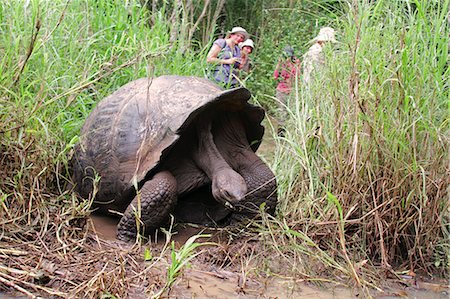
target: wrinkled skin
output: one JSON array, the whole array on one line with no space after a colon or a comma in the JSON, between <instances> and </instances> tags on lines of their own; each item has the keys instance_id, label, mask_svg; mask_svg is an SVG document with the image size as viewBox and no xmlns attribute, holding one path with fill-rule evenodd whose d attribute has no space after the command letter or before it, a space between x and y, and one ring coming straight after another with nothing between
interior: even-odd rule
<instances>
[{"instance_id":1,"label":"wrinkled skin","mask_svg":"<svg viewBox=\"0 0 450 299\"><path fill-rule=\"evenodd\" d=\"M185 132L180 140L171 150L169 155L161 164L156 175L143 184L140 194L136 196L128 207L118 226L118 238L124 240L133 240L138 232L135 215L139 200L141 207L140 217L142 226L138 229L147 232L159 227L168 219L170 213L173 212L179 221L206 224L217 223L228 218L233 221L251 218L258 215L261 203L266 203L266 211L273 214L276 206L276 183L274 175L268 167L253 151L248 143L242 123L239 117L231 113L218 113L210 118L204 118Z\"/></svg>"}]
</instances>

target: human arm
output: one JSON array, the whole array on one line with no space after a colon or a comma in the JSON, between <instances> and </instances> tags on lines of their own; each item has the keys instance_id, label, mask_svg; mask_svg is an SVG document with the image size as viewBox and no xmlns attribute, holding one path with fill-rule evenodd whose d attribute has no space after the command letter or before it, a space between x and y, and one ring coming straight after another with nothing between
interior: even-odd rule
<instances>
[{"instance_id":1,"label":"human arm","mask_svg":"<svg viewBox=\"0 0 450 299\"><path fill-rule=\"evenodd\" d=\"M241 58L239 62L239 69L243 69L247 62L249 58L248 55L246 55L241 52Z\"/></svg>"},{"instance_id":2,"label":"human arm","mask_svg":"<svg viewBox=\"0 0 450 299\"><path fill-rule=\"evenodd\" d=\"M279 60L273 74L274 79L278 79L280 74L279 70L280 66L280 62Z\"/></svg>"},{"instance_id":3,"label":"human arm","mask_svg":"<svg viewBox=\"0 0 450 299\"><path fill-rule=\"evenodd\" d=\"M221 64L233 64L237 62L239 62L239 58L235 57L234 57L227 59L222 59L218 58L218 56L222 49L219 45L215 44L213 44L207 56L206 62L207 61L208 63Z\"/></svg>"}]
</instances>

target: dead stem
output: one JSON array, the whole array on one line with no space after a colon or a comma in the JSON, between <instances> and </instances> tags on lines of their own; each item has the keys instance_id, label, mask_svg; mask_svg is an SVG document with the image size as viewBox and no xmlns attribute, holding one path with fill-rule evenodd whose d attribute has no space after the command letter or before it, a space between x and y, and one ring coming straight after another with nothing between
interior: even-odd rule
<instances>
[{"instance_id":1,"label":"dead stem","mask_svg":"<svg viewBox=\"0 0 450 299\"><path fill-rule=\"evenodd\" d=\"M15 289L20 292L26 295L31 298L36 298L38 297L29 292L25 289L19 286L13 282L9 279L7 279L3 278L1 272L0 274L0 282L4 283L4 284L14 288Z\"/></svg>"}]
</instances>

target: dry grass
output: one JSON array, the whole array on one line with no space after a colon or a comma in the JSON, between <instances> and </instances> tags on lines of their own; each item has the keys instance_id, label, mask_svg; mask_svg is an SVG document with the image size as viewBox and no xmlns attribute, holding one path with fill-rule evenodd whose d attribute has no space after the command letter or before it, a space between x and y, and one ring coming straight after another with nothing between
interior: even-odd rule
<instances>
[{"instance_id":1,"label":"dry grass","mask_svg":"<svg viewBox=\"0 0 450 299\"><path fill-rule=\"evenodd\" d=\"M114 242L103 241L92 236L70 238L63 240L64 244L59 243L54 236L43 239L38 235L37 240L25 241L12 238L3 238L0 251L2 263L0 275L3 283L11 288L2 291L16 290L31 297L41 296L46 297L54 296L64 298L99 298L107 295L113 298L138 298L132 294L151 294L163 285L165 278L162 270L157 268L153 263L144 261L140 248ZM32 237L36 238L35 233Z\"/></svg>"},{"instance_id":2,"label":"dry grass","mask_svg":"<svg viewBox=\"0 0 450 299\"><path fill-rule=\"evenodd\" d=\"M53 159L48 151L48 142L44 144L26 134L22 134L20 139L21 127L8 129L8 134L17 136L17 142L1 145L0 159L2 170L0 174L1 190L0 228L0 290L4 292L15 291L26 295L31 298L43 297L68 298L98 298L106 296L106 298L138 298L137 294L152 294L159 290L164 284L166 278L165 267L168 265L164 256L167 252L157 247L151 248L154 258L150 261L144 261L143 246L118 243L99 239L93 231L92 224L89 218L89 202L80 202L68 192L59 192L65 179L60 175L56 181L54 175L60 167L59 163L53 164Z\"/></svg>"}]
</instances>

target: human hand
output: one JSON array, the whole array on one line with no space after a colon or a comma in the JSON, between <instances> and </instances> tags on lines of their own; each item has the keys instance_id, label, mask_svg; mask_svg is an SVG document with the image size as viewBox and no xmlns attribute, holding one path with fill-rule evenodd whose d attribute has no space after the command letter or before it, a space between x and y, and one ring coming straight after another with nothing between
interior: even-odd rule
<instances>
[{"instance_id":1,"label":"human hand","mask_svg":"<svg viewBox=\"0 0 450 299\"><path fill-rule=\"evenodd\" d=\"M231 57L233 58L226 59L223 61L225 65L226 64L233 64L237 62L240 63L240 58L235 57Z\"/></svg>"}]
</instances>

